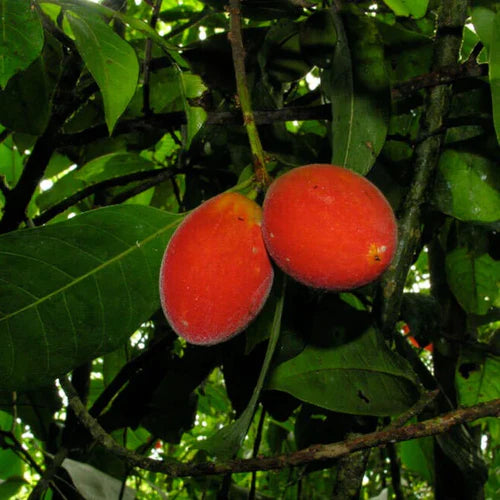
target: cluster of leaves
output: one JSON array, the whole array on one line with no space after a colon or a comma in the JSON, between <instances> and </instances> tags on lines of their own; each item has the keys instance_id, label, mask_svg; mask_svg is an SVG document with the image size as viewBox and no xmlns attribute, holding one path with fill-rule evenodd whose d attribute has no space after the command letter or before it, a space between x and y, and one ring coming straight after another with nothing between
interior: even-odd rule
<instances>
[{"instance_id":1,"label":"cluster of leaves","mask_svg":"<svg viewBox=\"0 0 500 500\"><path fill-rule=\"evenodd\" d=\"M380 305L386 295L377 283L348 294L315 293L297 284L276 285L262 313L247 331L224 345L208 348L186 346L170 329L159 311L158 272L164 249L185 212L226 189L251 190L252 156L238 106L225 0L144 1L6 0L0 3L0 232L0 497L7 498L27 489L27 481L44 472L42 450L50 457L62 448L70 451L48 494L92 498L98 488L106 488L108 498L133 498L133 491L122 487L127 477L138 498L164 497L164 491L192 499L221 489L237 499L256 487L250 474L227 482L219 478L167 478L128 467L93 441L71 412L63 409L54 380L68 373L92 415L122 445L139 452L181 461L262 453L274 455L375 430L382 421L408 410L426 389L438 386L446 396L434 413L499 397L498 324L500 265L498 260L500 97L500 2L473 0L461 31L460 65L435 75L437 1L349 2L339 11L326 1L241 0L246 71L253 107L272 176L306 163L337 163L369 177L387 195L397 214L403 213L415 172L415 150L423 142L422 123L427 104L423 87L456 77L441 127L442 151L424 199L416 200L423 212L417 228L419 247L405 276L407 287L398 319L422 347L433 344L433 354L411 347L395 326L379 324ZM409 442L370 458L365 475L364 498L402 489L394 471L401 459L407 493L420 489L421 498L448 483L485 483L485 465L498 468L499 425L493 418L484 420L470 433L463 428L453 434ZM257 476L257 498L330 496L339 467L330 462ZM499 486L494 474L486 485L492 499ZM482 459L475 451L480 439L487 440ZM431 292L416 285L431 277ZM445 471L434 456L452 464Z\"/></svg>"}]
</instances>

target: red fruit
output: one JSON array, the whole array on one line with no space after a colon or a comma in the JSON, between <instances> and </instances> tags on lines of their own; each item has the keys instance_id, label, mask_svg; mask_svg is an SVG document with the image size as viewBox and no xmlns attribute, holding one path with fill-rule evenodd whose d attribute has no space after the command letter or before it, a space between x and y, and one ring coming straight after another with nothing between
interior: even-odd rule
<instances>
[{"instance_id":1,"label":"red fruit","mask_svg":"<svg viewBox=\"0 0 500 500\"><path fill-rule=\"evenodd\" d=\"M256 203L239 194L225 193L208 200L186 217L173 235L165 252L160 273L160 293L163 310L172 328L190 343L209 345L225 341L245 328L260 311L269 293L273 278L273 271L262 239L261 226L262 210Z\"/></svg>"},{"instance_id":2,"label":"red fruit","mask_svg":"<svg viewBox=\"0 0 500 500\"><path fill-rule=\"evenodd\" d=\"M365 178L349 170L337 166L316 164L293 169L274 181L267 193L263 208L263 236L270 255L280 268L300 282L312 287L331 290L347 290L364 285L376 279L389 265L395 251L397 240L397 227L392 209L382 193Z\"/></svg>"}]
</instances>

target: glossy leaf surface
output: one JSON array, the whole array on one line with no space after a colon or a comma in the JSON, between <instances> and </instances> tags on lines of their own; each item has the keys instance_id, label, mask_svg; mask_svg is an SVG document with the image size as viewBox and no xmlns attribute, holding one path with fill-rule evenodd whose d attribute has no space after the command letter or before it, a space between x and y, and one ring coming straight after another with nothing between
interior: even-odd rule
<instances>
[{"instance_id":1,"label":"glossy leaf surface","mask_svg":"<svg viewBox=\"0 0 500 500\"><path fill-rule=\"evenodd\" d=\"M494 260L487 254L476 256L465 248L458 248L446 256L446 272L449 285L453 293L462 307L469 313L482 315L487 313L490 308L494 306L500 306L500 291L498 285L500 281L500 262Z\"/></svg>"},{"instance_id":2,"label":"glossy leaf surface","mask_svg":"<svg viewBox=\"0 0 500 500\"><path fill-rule=\"evenodd\" d=\"M344 18L348 23L343 22L339 16L335 14L334 21L338 37L330 73L330 80L328 85L332 106L332 134L333 164L343 166L364 175L370 170L384 143L388 127L389 83L385 68L383 50L377 29L373 21L365 16L350 15ZM346 31L357 35L347 37Z\"/></svg>"},{"instance_id":3,"label":"glossy leaf surface","mask_svg":"<svg viewBox=\"0 0 500 500\"><path fill-rule=\"evenodd\" d=\"M41 52L43 46L44 36L39 18L36 10L32 9L30 0L3 0L0 4L0 87L4 88L11 77L15 74L29 66Z\"/></svg>"},{"instance_id":4,"label":"glossy leaf surface","mask_svg":"<svg viewBox=\"0 0 500 500\"><path fill-rule=\"evenodd\" d=\"M164 249L170 236L182 217L146 207L126 205L95 210L61 223L39 228L13 232L0 237L0 389L17 390L43 385L82 363L115 349L143 322L159 307L158 286L158 272Z\"/></svg>"},{"instance_id":5,"label":"glossy leaf surface","mask_svg":"<svg viewBox=\"0 0 500 500\"><path fill-rule=\"evenodd\" d=\"M68 12L66 17L75 36L75 42L82 57L90 72L96 81L102 93L106 118L106 123L111 134L117 120L125 110L135 91L139 72L139 64L135 53L131 46L121 38L99 17L83 13Z\"/></svg>"},{"instance_id":6,"label":"glossy leaf surface","mask_svg":"<svg viewBox=\"0 0 500 500\"><path fill-rule=\"evenodd\" d=\"M500 219L500 173L494 162L477 154L467 153L451 150L447 150L440 156L438 173L434 195L435 202L440 210L461 220L466 221L495 222Z\"/></svg>"},{"instance_id":7,"label":"glossy leaf surface","mask_svg":"<svg viewBox=\"0 0 500 500\"><path fill-rule=\"evenodd\" d=\"M498 142L500 143L500 12L495 15L491 35L491 43L489 49L489 78L491 90L493 114L493 118Z\"/></svg>"},{"instance_id":8,"label":"glossy leaf surface","mask_svg":"<svg viewBox=\"0 0 500 500\"><path fill-rule=\"evenodd\" d=\"M309 345L297 356L277 366L271 373L267 388L284 391L306 402L334 411L365 415L394 415L403 411L413 404L418 396L414 376L404 359L390 351L385 345L379 333L373 328L369 328L357 338L350 342L331 347L316 345ZM390 394L391 398L384 398L383 394Z\"/></svg>"}]
</instances>

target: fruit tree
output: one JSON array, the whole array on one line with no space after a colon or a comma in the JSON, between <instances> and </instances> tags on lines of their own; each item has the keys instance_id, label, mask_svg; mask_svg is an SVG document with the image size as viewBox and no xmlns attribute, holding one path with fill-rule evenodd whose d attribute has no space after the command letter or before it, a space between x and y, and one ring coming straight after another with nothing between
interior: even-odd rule
<instances>
[{"instance_id":1,"label":"fruit tree","mask_svg":"<svg viewBox=\"0 0 500 500\"><path fill-rule=\"evenodd\" d=\"M0 498L61 499L247 499L493 499L499 497L500 439L500 261L500 0L1 0L0 15Z\"/></svg>"}]
</instances>

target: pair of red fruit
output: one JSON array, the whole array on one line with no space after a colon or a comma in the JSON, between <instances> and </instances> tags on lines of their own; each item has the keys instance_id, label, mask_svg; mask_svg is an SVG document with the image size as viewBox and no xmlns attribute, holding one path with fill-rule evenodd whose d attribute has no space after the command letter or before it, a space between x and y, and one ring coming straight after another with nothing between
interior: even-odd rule
<instances>
[{"instance_id":1,"label":"pair of red fruit","mask_svg":"<svg viewBox=\"0 0 500 500\"><path fill-rule=\"evenodd\" d=\"M391 262L397 243L397 227L392 209L382 193L364 177L342 167L315 164L296 168L276 179L271 185L262 207L239 193L224 193L207 201L187 216L171 238L164 255L160 275L160 293L163 310L172 328L190 343L208 345L225 341L244 329L257 315L267 299L273 280L273 268L269 257L286 273L307 286L333 291L348 290L364 285L378 278Z\"/></svg>"}]
</instances>

